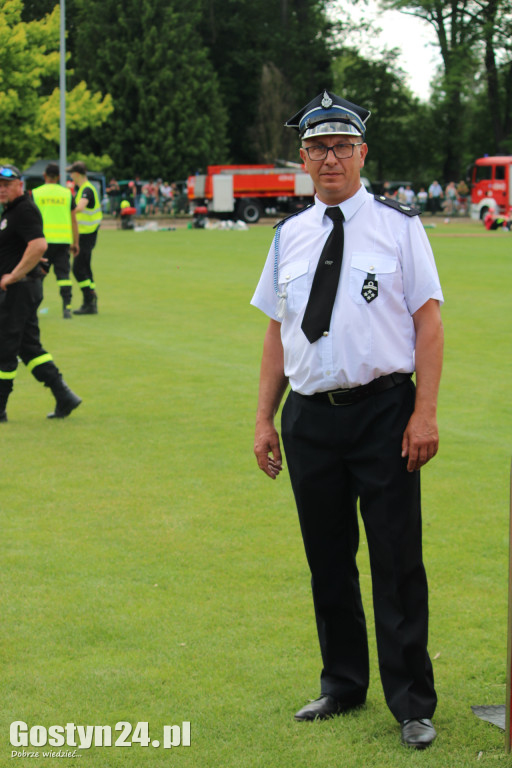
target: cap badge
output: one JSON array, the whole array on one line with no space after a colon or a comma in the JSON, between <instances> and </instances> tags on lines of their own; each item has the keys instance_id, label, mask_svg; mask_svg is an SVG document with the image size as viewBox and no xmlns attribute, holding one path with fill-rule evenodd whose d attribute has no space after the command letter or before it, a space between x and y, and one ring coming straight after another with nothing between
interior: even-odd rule
<instances>
[{"instance_id":1,"label":"cap badge","mask_svg":"<svg viewBox=\"0 0 512 768\"><path fill-rule=\"evenodd\" d=\"M325 109L327 109L331 107L333 103L332 99L329 96L325 90L324 93L321 103L321 106Z\"/></svg>"}]
</instances>

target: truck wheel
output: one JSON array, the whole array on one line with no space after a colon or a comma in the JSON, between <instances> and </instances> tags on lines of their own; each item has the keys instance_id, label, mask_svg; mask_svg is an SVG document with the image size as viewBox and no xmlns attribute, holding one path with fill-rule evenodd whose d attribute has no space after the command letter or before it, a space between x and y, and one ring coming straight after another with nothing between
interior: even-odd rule
<instances>
[{"instance_id":1,"label":"truck wheel","mask_svg":"<svg viewBox=\"0 0 512 768\"><path fill-rule=\"evenodd\" d=\"M241 219L247 223L257 223L261 215L261 209L258 202L251 200L243 200L238 203L237 208L237 215L239 219Z\"/></svg>"}]
</instances>

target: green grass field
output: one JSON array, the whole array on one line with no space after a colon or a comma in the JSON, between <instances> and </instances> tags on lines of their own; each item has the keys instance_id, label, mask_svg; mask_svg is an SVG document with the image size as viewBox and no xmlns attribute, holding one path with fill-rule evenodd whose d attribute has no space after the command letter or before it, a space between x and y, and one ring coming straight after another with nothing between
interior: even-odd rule
<instances>
[{"instance_id":1,"label":"green grass field","mask_svg":"<svg viewBox=\"0 0 512 768\"><path fill-rule=\"evenodd\" d=\"M295 724L293 714L305 701L318 695L320 663L306 563L287 474L272 482L258 470L251 451L259 366L266 318L249 305L272 235L271 226L252 227L249 232L189 230L149 233L102 230L94 259L100 315L63 321L53 273L47 278L40 322L43 342L84 404L66 420L47 421L54 399L21 366L8 407L9 423L1 425L2 530L1 715L0 766L54 764L41 753L58 747L24 747L40 757L10 757L9 724L17 719L30 725L148 723L150 738L162 740L163 726L191 722L191 747L90 747L55 764L102 767L187 766L197 768L399 768L406 765L448 768L477 765L512 765L512 758L504 753L504 733L472 715L470 705L505 703L511 410L512 233L487 233L479 223L438 220L429 231L443 285L446 350L439 413L441 444L439 455L423 472L425 558L431 589L431 641L439 700L435 721L440 736L428 752L412 752L400 745L398 726L385 706L376 664L368 558L363 540L359 560L372 648L372 681L366 709L325 723Z\"/></svg>"}]
</instances>

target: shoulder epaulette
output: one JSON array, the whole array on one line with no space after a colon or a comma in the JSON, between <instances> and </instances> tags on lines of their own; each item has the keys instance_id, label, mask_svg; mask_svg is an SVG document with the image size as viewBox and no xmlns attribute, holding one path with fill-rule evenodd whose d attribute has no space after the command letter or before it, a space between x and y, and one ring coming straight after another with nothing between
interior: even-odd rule
<instances>
[{"instance_id":1,"label":"shoulder epaulette","mask_svg":"<svg viewBox=\"0 0 512 768\"><path fill-rule=\"evenodd\" d=\"M275 224L273 228L275 228L284 223L290 219L299 215L310 208L314 206L314 203L310 203L310 204L303 208L291 214L290 214Z\"/></svg>"},{"instance_id":2,"label":"shoulder epaulette","mask_svg":"<svg viewBox=\"0 0 512 768\"><path fill-rule=\"evenodd\" d=\"M374 199L378 202L388 206L410 217L420 215L421 212L417 209L412 207L393 199L386 197L382 195L374 195Z\"/></svg>"}]
</instances>

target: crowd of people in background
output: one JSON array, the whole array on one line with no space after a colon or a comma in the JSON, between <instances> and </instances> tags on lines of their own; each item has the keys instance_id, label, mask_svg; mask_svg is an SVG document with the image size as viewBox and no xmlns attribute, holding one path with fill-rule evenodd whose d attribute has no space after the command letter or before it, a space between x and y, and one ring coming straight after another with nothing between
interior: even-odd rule
<instances>
[{"instance_id":1,"label":"crowd of people in background","mask_svg":"<svg viewBox=\"0 0 512 768\"><path fill-rule=\"evenodd\" d=\"M112 177L106 187L106 194L108 198L108 206L105 212L117 217L121 214L122 204L126 207L126 202L134 209L137 216L173 215L188 211L188 203L186 191L175 182L170 183L160 178L143 182L138 175L132 181L119 182ZM381 194L402 203L419 209L421 213L452 215L467 215L469 208L469 188L463 179L457 185L453 180L444 187L435 179L428 187L421 186L416 192L411 184L393 185L386 181L383 182Z\"/></svg>"},{"instance_id":2,"label":"crowd of people in background","mask_svg":"<svg viewBox=\"0 0 512 768\"><path fill-rule=\"evenodd\" d=\"M106 189L108 200L108 213L119 217L123 201L127 201L135 210L137 216L153 216L159 214L165 214L169 215L179 213L188 209L187 197L185 192L180 188L176 182L170 183L160 178L156 180L142 181L138 175L133 180L119 183L115 178L111 178Z\"/></svg>"},{"instance_id":3,"label":"crowd of people in background","mask_svg":"<svg viewBox=\"0 0 512 768\"><path fill-rule=\"evenodd\" d=\"M408 184L404 184L393 190L389 182L384 182L382 194L399 202L417 208L423 213L429 212L433 215L440 213L444 215L464 215L468 214L469 194L469 188L463 179L457 184L453 181L449 182L444 189L438 181L434 180L427 188L422 186L417 192Z\"/></svg>"}]
</instances>

